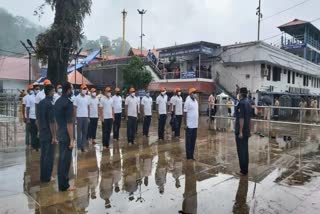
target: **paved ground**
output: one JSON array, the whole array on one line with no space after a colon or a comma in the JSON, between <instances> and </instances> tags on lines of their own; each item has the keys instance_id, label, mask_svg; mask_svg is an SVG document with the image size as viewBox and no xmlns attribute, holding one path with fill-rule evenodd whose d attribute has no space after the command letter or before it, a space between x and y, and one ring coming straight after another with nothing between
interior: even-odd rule
<instances>
[{"instance_id":1,"label":"paved ground","mask_svg":"<svg viewBox=\"0 0 320 214\"><path fill-rule=\"evenodd\" d=\"M0 213L163 213L282 213L304 213L308 214L319 213L320 205L320 173L319 130L309 127L302 130L301 139L299 135L299 127L286 125L273 125L270 134L276 138L268 138L267 124L258 123L254 125L254 133L250 141L250 172L248 177L239 177L234 175L238 170L238 163L231 121L226 132L209 131L204 117L201 123L196 149L196 162L185 162L184 137L180 140L171 140L169 127L167 131L167 140L161 143L157 143L156 124L153 122L150 139L143 139L139 134L136 146L127 146L125 136L126 128L121 128L121 142L111 144L110 150L102 150L101 145L90 146L88 153L78 155L78 159L74 158L70 173L72 182L78 189L73 193L61 193L57 191L57 179L47 184L40 184L39 179L39 153L23 149L0 153ZM283 136L290 136L291 140L284 141ZM56 179L56 164L53 175Z\"/></svg>"}]
</instances>

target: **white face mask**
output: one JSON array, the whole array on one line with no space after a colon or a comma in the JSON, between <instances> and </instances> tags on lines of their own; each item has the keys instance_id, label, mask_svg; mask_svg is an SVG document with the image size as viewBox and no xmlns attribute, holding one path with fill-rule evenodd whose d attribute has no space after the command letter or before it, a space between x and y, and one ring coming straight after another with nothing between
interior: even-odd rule
<instances>
[{"instance_id":1,"label":"white face mask","mask_svg":"<svg viewBox=\"0 0 320 214\"><path fill-rule=\"evenodd\" d=\"M86 95L87 94L87 90L83 90L81 91L82 95Z\"/></svg>"},{"instance_id":2,"label":"white face mask","mask_svg":"<svg viewBox=\"0 0 320 214\"><path fill-rule=\"evenodd\" d=\"M58 93L62 93L62 88L58 88L57 91Z\"/></svg>"},{"instance_id":3,"label":"white face mask","mask_svg":"<svg viewBox=\"0 0 320 214\"><path fill-rule=\"evenodd\" d=\"M150 93L146 93L146 96L149 97L150 95Z\"/></svg>"},{"instance_id":4,"label":"white face mask","mask_svg":"<svg viewBox=\"0 0 320 214\"><path fill-rule=\"evenodd\" d=\"M96 92L93 92L92 95L94 97L96 97Z\"/></svg>"},{"instance_id":5,"label":"white face mask","mask_svg":"<svg viewBox=\"0 0 320 214\"><path fill-rule=\"evenodd\" d=\"M39 90L35 90L35 94L38 94L39 92Z\"/></svg>"},{"instance_id":6,"label":"white face mask","mask_svg":"<svg viewBox=\"0 0 320 214\"><path fill-rule=\"evenodd\" d=\"M166 93L166 91L160 93L163 95L167 94Z\"/></svg>"},{"instance_id":7,"label":"white face mask","mask_svg":"<svg viewBox=\"0 0 320 214\"><path fill-rule=\"evenodd\" d=\"M134 91L132 94L131 92L131 96L134 97L135 95Z\"/></svg>"},{"instance_id":8,"label":"white face mask","mask_svg":"<svg viewBox=\"0 0 320 214\"><path fill-rule=\"evenodd\" d=\"M107 92L106 95L109 97L111 97L111 92Z\"/></svg>"},{"instance_id":9,"label":"white face mask","mask_svg":"<svg viewBox=\"0 0 320 214\"><path fill-rule=\"evenodd\" d=\"M34 93L33 89L32 91L31 89L29 92L29 95L33 95Z\"/></svg>"},{"instance_id":10,"label":"white face mask","mask_svg":"<svg viewBox=\"0 0 320 214\"><path fill-rule=\"evenodd\" d=\"M178 92L179 97L181 94L181 92Z\"/></svg>"}]
</instances>

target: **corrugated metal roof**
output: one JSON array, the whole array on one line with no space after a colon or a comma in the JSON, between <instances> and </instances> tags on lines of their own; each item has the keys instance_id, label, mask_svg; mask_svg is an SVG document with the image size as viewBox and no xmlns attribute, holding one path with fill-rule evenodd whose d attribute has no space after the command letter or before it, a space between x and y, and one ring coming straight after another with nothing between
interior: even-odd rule
<instances>
[{"instance_id":1,"label":"corrugated metal roof","mask_svg":"<svg viewBox=\"0 0 320 214\"><path fill-rule=\"evenodd\" d=\"M278 27L279 28L288 27L289 26L300 25L308 23L311 23L303 20L297 19L292 20L294 21L289 22Z\"/></svg>"}]
</instances>

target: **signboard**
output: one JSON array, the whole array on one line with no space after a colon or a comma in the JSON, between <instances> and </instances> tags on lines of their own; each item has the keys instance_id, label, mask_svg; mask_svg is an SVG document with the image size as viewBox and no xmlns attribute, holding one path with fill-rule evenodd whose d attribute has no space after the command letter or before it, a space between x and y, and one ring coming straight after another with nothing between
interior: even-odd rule
<instances>
[{"instance_id":1,"label":"signboard","mask_svg":"<svg viewBox=\"0 0 320 214\"><path fill-rule=\"evenodd\" d=\"M187 72L182 72L181 75L181 79L191 79L196 77L195 72L196 71L185 71Z\"/></svg>"},{"instance_id":2,"label":"signboard","mask_svg":"<svg viewBox=\"0 0 320 214\"><path fill-rule=\"evenodd\" d=\"M159 54L159 58L166 58L178 56L192 55L192 54L196 55L201 54L212 55L214 54L214 50L215 49L204 46L199 47L190 48L182 49L176 49L165 51L161 51Z\"/></svg>"},{"instance_id":3,"label":"signboard","mask_svg":"<svg viewBox=\"0 0 320 214\"><path fill-rule=\"evenodd\" d=\"M305 48L306 46L306 44L304 43L297 43L295 44L291 44L283 45L282 48L286 50L292 49L296 49Z\"/></svg>"},{"instance_id":4,"label":"signboard","mask_svg":"<svg viewBox=\"0 0 320 214\"><path fill-rule=\"evenodd\" d=\"M309 94L310 90L310 89L301 88L293 87L289 87L289 93L305 94Z\"/></svg>"}]
</instances>

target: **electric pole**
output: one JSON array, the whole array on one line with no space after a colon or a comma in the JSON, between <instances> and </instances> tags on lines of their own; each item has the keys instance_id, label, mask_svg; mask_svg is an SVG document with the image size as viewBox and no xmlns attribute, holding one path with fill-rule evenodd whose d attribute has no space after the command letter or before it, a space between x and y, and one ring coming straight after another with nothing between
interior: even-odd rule
<instances>
[{"instance_id":1,"label":"electric pole","mask_svg":"<svg viewBox=\"0 0 320 214\"><path fill-rule=\"evenodd\" d=\"M143 35L144 37L143 30L143 15L148 11L143 9L141 10L137 9L139 10L137 10L138 12L141 16L141 37L140 35L141 39L141 56L143 56L143 49L142 51L143 45Z\"/></svg>"},{"instance_id":2,"label":"electric pole","mask_svg":"<svg viewBox=\"0 0 320 214\"><path fill-rule=\"evenodd\" d=\"M124 8L122 12L123 18L123 30L122 45L122 56L125 56L126 45L125 42L125 23L127 14L127 10L126 12Z\"/></svg>"},{"instance_id":3,"label":"electric pole","mask_svg":"<svg viewBox=\"0 0 320 214\"><path fill-rule=\"evenodd\" d=\"M260 28L261 20L263 16L261 12L261 0L259 0L259 5L257 9L256 10L256 14L258 17L258 36L257 40L260 41Z\"/></svg>"}]
</instances>

